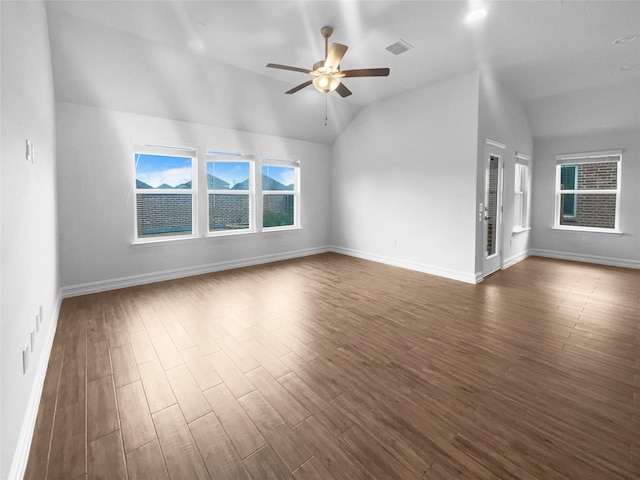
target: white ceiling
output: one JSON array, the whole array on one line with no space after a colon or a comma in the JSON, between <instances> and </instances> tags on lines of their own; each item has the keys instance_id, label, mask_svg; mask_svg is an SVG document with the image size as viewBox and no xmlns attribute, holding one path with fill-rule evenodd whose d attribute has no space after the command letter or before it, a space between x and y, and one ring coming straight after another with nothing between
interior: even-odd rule
<instances>
[{"instance_id":1,"label":"white ceiling","mask_svg":"<svg viewBox=\"0 0 640 480\"><path fill-rule=\"evenodd\" d=\"M640 33L640 1L488 1L489 15L481 24L467 25L462 21L471 4L466 1L49 1L48 7L56 92L63 100L89 103L73 65L82 62L89 71L93 62L96 69L107 68L107 72L124 73L118 64L138 55L158 55L163 52L216 68L233 77L232 83L244 87L226 94L237 99L259 84L266 86L261 96L282 95L266 102L283 113L308 108L320 112L310 121L313 126L324 119L324 105L317 102L323 96L310 87L285 99L284 91L308 79L305 74L265 68L271 62L309 68L324 56L324 45L319 30L324 25L334 26L332 40L350 46L341 64L342 69L389 67L392 73L387 78L354 78L344 81L354 94L343 100L333 93L328 108L334 116L334 129L304 138L330 143L363 105L478 69L488 70L499 82L527 104L543 98L581 90L604 88L640 79L640 66L622 71L622 66L640 63L640 38L617 46L613 40L626 35ZM104 89L114 88L112 103L131 85L111 80L100 87L101 95L110 96ZM397 57L384 48L402 38L416 48ZM210 122L203 112L201 116L174 113L179 119ZM205 46L202 52L195 52L187 45L196 40ZM168 114L141 107L139 113ZM85 71L86 80L100 82ZM294 121L304 125L305 119L295 117ZM181 91L193 90L181 84ZM112 42L113 51L103 42ZM294 129L290 136L301 135ZM254 128L249 124L235 127ZM132 100L119 99L124 104Z\"/></svg>"}]
</instances>

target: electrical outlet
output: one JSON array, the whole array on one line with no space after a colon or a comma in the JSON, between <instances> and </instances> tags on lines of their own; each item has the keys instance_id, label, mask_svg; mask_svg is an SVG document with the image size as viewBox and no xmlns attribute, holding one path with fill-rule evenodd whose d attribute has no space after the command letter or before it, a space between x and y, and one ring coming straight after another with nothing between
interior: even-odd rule
<instances>
[{"instance_id":1,"label":"electrical outlet","mask_svg":"<svg viewBox=\"0 0 640 480\"><path fill-rule=\"evenodd\" d=\"M28 370L30 357L29 349L29 345L26 345L24 349L22 350L23 370L23 374L26 374L27 370Z\"/></svg>"},{"instance_id":2,"label":"electrical outlet","mask_svg":"<svg viewBox=\"0 0 640 480\"><path fill-rule=\"evenodd\" d=\"M583 244L590 244L590 237L588 236L583 236L582 239Z\"/></svg>"}]
</instances>

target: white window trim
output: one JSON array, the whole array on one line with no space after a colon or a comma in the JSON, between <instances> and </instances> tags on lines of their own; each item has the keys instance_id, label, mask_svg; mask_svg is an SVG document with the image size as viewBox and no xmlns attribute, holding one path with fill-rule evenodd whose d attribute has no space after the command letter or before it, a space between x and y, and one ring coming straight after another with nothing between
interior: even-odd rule
<instances>
[{"instance_id":1,"label":"white window trim","mask_svg":"<svg viewBox=\"0 0 640 480\"><path fill-rule=\"evenodd\" d=\"M206 227L206 237L214 237L253 234L256 233L256 214L257 210L256 201L256 162L255 155L250 153L235 153L207 150L205 158L205 177L206 179L207 165L210 162L249 162L250 169L249 174L250 186L249 190L209 190L206 181L206 210L207 214ZM236 230L210 231L209 226L209 194L216 194L249 195L249 228Z\"/></svg>"},{"instance_id":2,"label":"white window trim","mask_svg":"<svg viewBox=\"0 0 640 480\"><path fill-rule=\"evenodd\" d=\"M516 171L518 170L517 166L519 165L526 168L525 181L521 183L521 192L515 192L515 195L522 195L521 206L521 225L514 225L513 229L513 233L519 233L531 230L530 226L530 216L529 211L531 184L530 155L525 154L517 151L515 155L516 159ZM515 205L515 199L514 201L514 207Z\"/></svg>"},{"instance_id":3,"label":"white window trim","mask_svg":"<svg viewBox=\"0 0 640 480\"><path fill-rule=\"evenodd\" d=\"M555 214L552 229L579 232L622 234L620 226L620 211L621 181L622 149L579 153L556 155L556 162L555 193ZM562 225L559 223L560 213L560 203L561 194L616 194L616 199L614 228L610 229L608 228ZM616 189L580 190L560 190L560 176L561 166L566 165L576 165L592 163L608 163L618 162L617 172Z\"/></svg>"},{"instance_id":4,"label":"white window trim","mask_svg":"<svg viewBox=\"0 0 640 480\"><path fill-rule=\"evenodd\" d=\"M197 150L195 147L181 146L166 146L145 144L143 145L137 144L133 146L133 184L134 188L133 203L134 212L133 219L133 232L134 238L130 245L139 245L180 241L198 239L198 212L197 207L198 203L197 194L198 189L193 187L198 184L197 168L198 162ZM192 232L189 234L139 238L138 233L137 204L137 194L162 194L191 195L192 201ZM192 178L191 176L192 188L188 190L184 189L178 190L157 190L139 189L135 187L136 183L136 156L141 154L167 156L179 156L191 158Z\"/></svg>"},{"instance_id":5,"label":"white window trim","mask_svg":"<svg viewBox=\"0 0 640 480\"><path fill-rule=\"evenodd\" d=\"M256 218L259 231L264 233L303 229L300 222L300 207L301 203L300 198L300 159L295 156L287 156L289 155L278 156L262 154L259 159L256 172L257 181L260 193L257 200L257 213ZM293 225L266 227L263 226L263 201L264 195L284 195L292 195L294 198L294 221ZM268 165L290 167L294 167L295 176L294 183L294 190L282 190L274 191L264 190L262 184L262 167Z\"/></svg>"}]
</instances>

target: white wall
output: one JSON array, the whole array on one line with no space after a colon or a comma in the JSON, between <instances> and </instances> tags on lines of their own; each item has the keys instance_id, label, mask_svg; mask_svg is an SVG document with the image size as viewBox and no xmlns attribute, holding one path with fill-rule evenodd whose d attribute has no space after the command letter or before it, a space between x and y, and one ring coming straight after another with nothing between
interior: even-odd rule
<instances>
[{"instance_id":1,"label":"white wall","mask_svg":"<svg viewBox=\"0 0 640 480\"><path fill-rule=\"evenodd\" d=\"M388 99L364 108L333 145L332 154L332 239L336 249L350 254L470 282L475 281L475 219L479 76L475 72Z\"/></svg>"},{"instance_id":2,"label":"white wall","mask_svg":"<svg viewBox=\"0 0 640 480\"><path fill-rule=\"evenodd\" d=\"M485 139L490 139L506 145L503 160L503 192L502 237L503 265L508 266L529 254L531 230L513 234L515 173L516 152L531 156L533 148L533 140L531 130L522 103L507 90L497 83L488 72L481 72L479 106L478 167L478 191L477 204L484 202L484 171ZM477 229L476 272L482 271L483 259L485 255L483 223L477 221ZM530 177L536 174L533 158L529 161Z\"/></svg>"},{"instance_id":3,"label":"white wall","mask_svg":"<svg viewBox=\"0 0 640 480\"><path fill-rule=\"evenodd\" d=\"M0 3L2 76L1 93L1 235L0 239L1 269L1 305L0 309L1 347L1 417L0 479L21 478L25 466L49 349L59 306L59 285L55 167L56 169L53 83L45 6L40 2L4 2ZM23 376L21 351L29 342L30 332L35 329L35 319L41 304L44 311L43 324L37 335L28 371ZM35 164L25 161L25 142L27 138L35 145Z\"/></svg>"},{"instance_id":4,"label":"white wall","mask_svg":"<svg viewBox=\"0 0 640 480\"><path fill-rule=\"evenodd\" d=\"M534 147L536 165L533 186L533 192L535 205L533 215L533 245L535 254L592 262L640 268L640 168L640 130L636 128L618 131L536 139ZM610 150L622 148L620 215L622 235L599 233L576 232L553 230L555 206L555 181L556 155L560 154ZM583 243L583 237L589 237L589 244Z\"/></svg>"},{"instance_id":5,"label":"white wall","mask_svg":"<svg viewBox=\"0 0 640 480\"><path fill-rule=\"evenodd\" d=\"M325 145L233 130L58 102L56 111L57 119L61 278L66 294L84 292L163 278L164 272L168 277L248 263L310 253L326 248L329 244L329 147ZM130 245L134 238L134 175L132 149L133 144L180 145L231 151L301 157L301 230L240 235L136 246Z\"/></svg>"}]
</instances>

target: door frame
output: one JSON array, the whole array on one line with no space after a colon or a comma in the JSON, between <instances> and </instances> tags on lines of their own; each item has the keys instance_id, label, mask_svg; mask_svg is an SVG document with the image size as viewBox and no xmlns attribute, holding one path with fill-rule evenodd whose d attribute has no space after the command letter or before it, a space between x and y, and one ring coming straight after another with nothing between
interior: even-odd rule
<instances>
[{"instance_id":1,"label":"door frame","mask_svg":"<svg viewBox=\"0 0 640 480\"><path fill-rule=\"evenodd\" d=\"M484 174L483 187L483 196L484 208L482 213L483 223L483 246L482 250L483 262L482 276L485 277L503 268L502 234L503 232L503 210L504 176L504 164L506 145L486 138L483 159L483 170ZM487 212L489 163L490 157L494 157L498 159L497 200L495 226L495 240L496 244L494 255L487 256L488 231L488 225Z\"/></svg>"}]
</instances>

